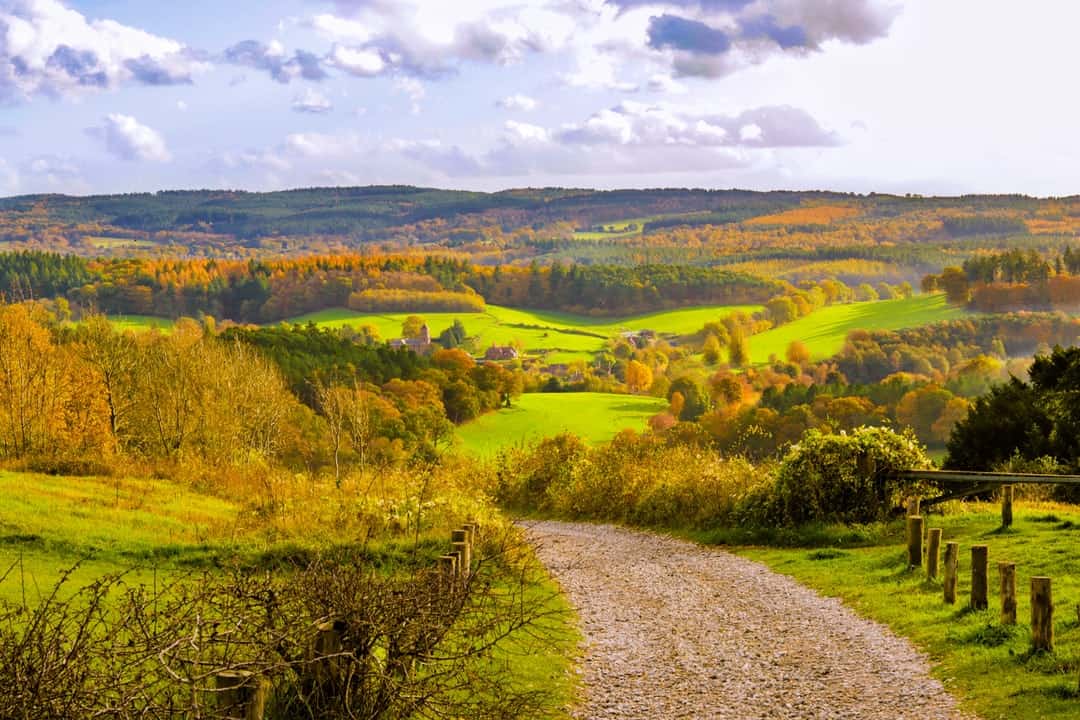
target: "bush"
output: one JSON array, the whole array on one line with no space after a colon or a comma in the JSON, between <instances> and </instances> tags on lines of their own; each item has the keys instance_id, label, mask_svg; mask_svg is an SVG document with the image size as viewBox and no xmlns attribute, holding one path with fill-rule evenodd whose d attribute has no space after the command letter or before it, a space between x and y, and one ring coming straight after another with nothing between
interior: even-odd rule
<instances>
[{"instance_id":1,"label":"bush","mask_svg":"<svg viewBox=\"0 0 1080 720\"><path fill-rule=\"evenodd\" d=\"M909 429L900 434L888 428L862 427L849 434L826 434L816 430L809 431L789 452L780 465L775 486L776 502L785 522L795 524L815 521L861 523L885 519L902 501L904 495L919 489L894 477L896 471L927 468L932 465L922 446Z\"/></svg>"}]
</instances>

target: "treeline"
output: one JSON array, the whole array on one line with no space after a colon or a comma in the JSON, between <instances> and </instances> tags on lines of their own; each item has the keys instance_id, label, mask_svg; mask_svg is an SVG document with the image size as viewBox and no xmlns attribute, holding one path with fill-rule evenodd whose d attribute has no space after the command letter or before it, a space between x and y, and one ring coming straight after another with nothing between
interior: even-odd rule
<instances>
[{"instance_id":1,"label":"treeline","mask_svg":"<svg viewBox=\"0 0 1080 720\"><path fill-rule=\"evenodd\" d=\"M723 270L684 265L594 266L553 264L544 267L535 263L527 268L497 266L493 267L475 266L463 280L490 303L522 307L559 310L595 315L620 315L701 304L760 304L784 289L782 283L750 275Z\"/></svg>"},{"instance_id":2,"label":"treeline","mask_svg":"<svg viewBox=\"0 0 1080 720\"><path fill-rule=\"evenodd\" d=\"M923 277L922 286L924 290L944 290L950 303L969 306L974 311L998 313L1019 310L1070 310L1080 307L1080 252L1075 252L1066 244L1062 253L1047 259L1037 251L1013 248L1004 252L975 255L965 261L961 267L951 266L944 268L940 274L930 274Z\"/></svg>"},{"instance_id":3,"label":"treeline","mask_svg":"<svg viewBox=\"0 0 1080 720\"><path fill-rule=\"evenodd\" d=\"M758 304L783 290L784 284L742 273L683 265L649 265L633 267L603 265L479 266L460 259L441 257L340 255L259 261L116 259L87 262L31 251L4 262L20 271L21 285L30 297L65 297L81 307L111 314L174 317L205 315L238 322L267 323L335 306L374 311L481 312L486 301L512 306L574 311L597 315L623 314L701 304Z\"/></svg>"},{"instance_id":4,"label":"treeline","mask_svg":"<svg viewBox=\"0 0 1080 720\"><path fill-rule=\"evenodd\" d=\"M15 300L29 300L38 297L51 297L60 296L91 281L93 277L86 260L75 256L43 252L22 251L0 254L0 294Z\"/></svg>"}]
</instances>

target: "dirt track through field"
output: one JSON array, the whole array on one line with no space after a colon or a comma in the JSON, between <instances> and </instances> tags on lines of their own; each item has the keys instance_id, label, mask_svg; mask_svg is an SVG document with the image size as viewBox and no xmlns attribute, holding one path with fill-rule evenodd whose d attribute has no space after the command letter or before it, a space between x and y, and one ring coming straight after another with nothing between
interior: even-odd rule
<instances>
[{"instance_id":1,"label":"dirt track through field","mask_svg":"<svg viewBox=\"0 0 1080 720\"><path fill-rule=\"evenodd\" d=\"M964 718L939 682L929 676L927 662L912 645L880 625L859 617L836 600L825 598L762 565L725 552L666 537L606 526L545 522L524 523L540 557L565 590L579 612L585 642L581 671L585 697L574 716L582 719L755 718L817 718L953 720Z\"/></svg>"}]
</instances>

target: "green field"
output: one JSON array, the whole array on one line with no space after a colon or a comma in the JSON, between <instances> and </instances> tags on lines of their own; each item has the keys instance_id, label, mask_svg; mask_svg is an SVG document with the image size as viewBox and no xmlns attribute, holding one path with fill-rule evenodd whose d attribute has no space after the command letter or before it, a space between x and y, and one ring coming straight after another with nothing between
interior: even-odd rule
<instances>
[{"instance_id":1,"label":"green field","mask_svg":"<svg viewBox=\"0 0 1080 720\"><path fill-rule=\"evenodd\" d=\"M172 329L175 323L172 319L142 315L118 315L109 317L109 322L118 330L132 330L139 331L157 328L166 332Z\"/></svg>"},{"instance_id":2,"label":"green field","mask_svg":"<svg viewBox=\"0 0 1080 720\"><path fill-rule=\"evenodd\" d=\"M749 344L752 362L758 364L767 362L771 354L783 359L790 342L800 340L806 344L815 360L827 358L840 351L849 332L859 329L876 330L892 330L923 325L962 317L966 314L964 310L947 304L942 293L902 299L827 306L793 322L750 337Z\"/></svg>"},{"instance_id":3,"label":"green field","mask_svg":"<svg viewBox=\"0 0 1080 720\"><path fill-rule=\"evenodd\" d=\"M592 443L605 443L625 428L643 430L649 417L658 413L666 407L666 401L654 397L596 393L531 393L523 395L515 402L514 407L486 415L459 428L460 447L467 452L484 455L493 453L502 448L525 444L564 432L573 433Z\"/></svg>"},{"instance_id":4,"label":"green field","mask_svg":"<svg viewBox=\"0 0 1080 720\"><path fill-rule=\"evenodd\" d=\"M1075 506L1017 505L1013 529L1001 531L997 505L973 505L960 513L927 517L928 527L943 527L942 550L946 541L960 542L959 588L955 607L943 604L940 580L927 581L924 572L906 570L902 524L894 522L871 547L856 548L788 549L746 548L738 551L828 595L838 597L862 615L878 621L909 638L930 655L934 674L971 710L983 718L1079 718L1080 628L1076 604L1080 596L1080 565L1076 559L1080 537L1080 513ZM1030 654L1030 577L1040 575L1052 577L1055 606L1055 651L1051 654ZM970 547L975 544L988 545L990 565L990 609L973 612L966 607L970 591ZM1017 563L1018 626L1001 626L998 561Z\"/></svg>"},{"instance_id":5,"label":"green field","mask_svg":"<svg viewBox=\"0 0 1080 720\"><path fill-rule=\"evenodd\" d=\"M547 351L555 354L549 362L567 362L574 359L588 359L591 354L600 350L607 339L621 331L651 329L659 333L676 335L696 332L709 320L716 320L734 311L753 312L761 308L757 306L723 306L716 305L657 312L620 318L597 318L566 313L524 310L489 305L484 313L414 313L425 318L434 337L451 325L455 319L460 319L469 335L477 337L480 349L493 345L506 345L519 341L528 353ZM402 323L412 313L362 313L344 309L331 309L294 318L288 322L302 323L313 322L322 327L336 328L346 326L370 325L376 328L381 338L387 340L400 336Z\"/></svg>"}]
</instances>

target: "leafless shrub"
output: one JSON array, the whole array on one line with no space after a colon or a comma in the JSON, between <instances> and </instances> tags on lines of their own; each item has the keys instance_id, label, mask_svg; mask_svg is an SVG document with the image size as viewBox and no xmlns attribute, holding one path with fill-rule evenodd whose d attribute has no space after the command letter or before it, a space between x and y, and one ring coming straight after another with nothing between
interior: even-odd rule
<instances>
[{"instance_id":1,"label":"leafless shrub","mask_svg":"<svg viewBox=\"0 0 1080 720\"><path fill-rule=\"evenodd\" d=\"M468 577L450 578L435 570L386 573L358 562L347 553L321 557L307 565L273 572L234 569L188 577L158 588L131 584L122 576L111 576L71 593L69 573L41 603L0 605L0 719L107 718L111 719L228 718L237 712L226 707L223 678L266 683L266 716L269 720L416 718L517 718L537 715L546 704L543 692L516 684L506 659L512 652L537 652L561 624L535 566L515 534L485 541L478 565Z\"/></svg>"}]
</instances>

